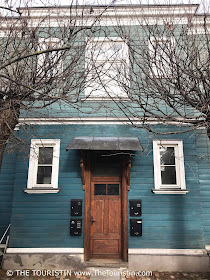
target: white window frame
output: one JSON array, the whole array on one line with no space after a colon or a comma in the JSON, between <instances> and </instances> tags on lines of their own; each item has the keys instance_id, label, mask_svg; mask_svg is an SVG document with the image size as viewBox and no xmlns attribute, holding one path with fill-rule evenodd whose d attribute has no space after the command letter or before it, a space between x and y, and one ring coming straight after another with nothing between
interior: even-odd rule
<instances>
[{"instance_id":1,"label":"white window frame","mask_svg":"<svg viewBox=\"0 0 210 280\"><path fill-rule=\"evenodd\" d=\"M151 74L155 76L156 77L162 78L167 77L171 77L173 73L172 74L172 70L170 66L170 57L164 56L166 57L162 57L163 55L159 53L158 53L157 49L155 49L156 42L158 42L158 46L161 46L161 42L164 44L166 44L166 42L169 42L171 47L171 51L170 49L171 55L175 48L175 38L171 36L170 37L162 36L164 37L159 37L151 36L149 40L149 61L152 72ZM159 64L159 68L158 66Z\"/></svg>"},{"instance_id":2,"label":"white window frame","mask_svg":"<svg viewBox=\"0 0 210 280\"><path fill-rule=\"evenodd\" d=\"M47 50L49 46L58 45L55 47L57 47L61 46L62 42L62 40L58 38L54 37L49 37L51 38L38 38L38 52ZM61 58L57 64L56 64L52 70L52 72L46 73L46 78L56 75L58 75L62 73L63 69L63 61ZM42 53L44 54L39 54L37 57L37 65L38 69L41 69L44 65L44 64L46 53ZM49 51L48 55L53 54L54 51L50 52Z\"/></svg>"},{"instance_id":3,"label":"white window frame","mask_svg":"<svg viewBox=\"0 0 210 280\"><path fill-rule=\"evenodd\" d=\"M99 44L110 42L110 44L113 44L118 42L122 43L122 48L123 60L125 63L126 70L125 71L125 77L123 77L123 78L127 84L126 86L128 86L129 74L129 59L128 46L121 37L96 37L94 38L88 38L87 40L87 44L85 54L85 69L89 69L87 70L87 74L86 83L88 84L88 80L91 79L91 69L90 71L91 59L92 55L91 52L94 48L94 45ZM116 89L115 90L113 85L113 89L107 94L102 91L102 94L98 93L96 90L95 94L93 90L91 85L85 87L85 98L92 99L90 100L97 99L95 100L100 99L106 100L107 99L109 100L113 98L115 99L119 98L128 99L128 94L121 89L120 88L120 93L116 94L116 92L119 92L119 85L116 85ZM109 63L104 60L96 60L94 62L96 65L99 61L103 66L103 61L104 61L104 65ZM122 63L122 59L115 59L120 63ZM109 60L110 65L112 65L112 61L111 60L111 64Z\"/></svg>"},{"instance_id":4,"label":"white window frame","mask_svg":"<svg viewBox=\"0 0 210 280\"><path fill-rule=\"evenodd\" d=\"M24 191L28 193L55 193L59 192L58 185L59 166L60 148L60 140L58 139L32 139L31 141L30 152L29 164L28 175L27 187ZM41 147L53 147L52 173L51 178L51 184L37 184L36 182L37 178L38 164L39 148Z\"/></svg>"},{"instance_id":5,"label":"white window frame","mask_svg":"<svg viewBox=\"0 0 210 280\"><path fill-rule=\"evenodd\" d=\"M189 191L186 189L185 174L184 162L183 147L183 141L181 140L153 140L153 153L154 175L154 181L155 187L153 190L154 193L161 194L185 194ZM161 178L160 153L160 149L161 145L163 147L174 147L175 157L176 179L176 185L172 184L171 185L163 184L162 185Z\"/></svg>"}]
</instances>

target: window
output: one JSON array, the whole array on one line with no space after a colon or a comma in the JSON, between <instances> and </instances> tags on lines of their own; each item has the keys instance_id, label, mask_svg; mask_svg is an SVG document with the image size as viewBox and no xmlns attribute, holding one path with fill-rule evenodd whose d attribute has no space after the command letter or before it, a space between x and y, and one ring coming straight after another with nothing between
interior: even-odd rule
<instances>
[{"instance_id":1,"label":"window","mask_svg":"<svg viewBox=\"0 0 210 280\"><path fill-rule=\"evenodd\" d=\"M160 37L162 38L156 37L151 37L149 43L149 58L152 75L156 76L157 77L167 77L172 75L174 64L174 47L175 43L174 38L170 37Z\"/></svg>"},{"instance_id":2,"label":"window","mask_svg":"<svg viewBox=\"0 0 210 280\"><path fill-rule=\"evenodd\" d=\"M25 192L30 193L54 193L59 191L58 186L59 159L60 149L60 140L56 139L46 140L48 139L32 139L31 144L29 164L28 177L27 189L25 189Z\"/></svg>"},{"instance_id":3,"label":"window","mask_svg":"<svg viewBox=\"0 0 210 280\"><path fill-rule=\"evenodd\" d=\"M119 195L119 184L94 184L94 194L95 196L102 195Z\"/></svg>"},{"instance_id":4,"label":"window","mask_svg":"<svg viewBox=\"0 0 210 280\"><path fill-rule=\"evenodd\" d=\"M61 51L53 51L45 53L44 53L37 56L37 68L38 74L47 78L57 75L61 73L63 68L62 58L62 54ZM61 40L58 38L39 38L38 43L38 51L44 51L49 49L53 49L61 47Z\"/></svg>"},{"instance_id":5,"label":"window","mask_svg":"<svg viewBox=\"0 0 210 280\"><path fill-rule=\"evenodd\" d=\"M87 44L86 52L85 56L86 70L86 85L85 96L91 98L111 98L115 97L122 98L127 98L128 78L129 67L128 48L126 44L122 39L118 38L96 38L90 40Z\"/></svg>"},{"instance_id":6,"label":"window","mask_svg":"<svg viewBox=\"0 0 210 280\"><path fill-rule=\"evenodd\" d=\"M162 194L166 193L171 194L185 194L189 191L186 189L185 180L184 160L183 153L183 144L181 140L153 140L153 148L154 168L155 188L152 192Z\"/></svg>"}]
</instances>

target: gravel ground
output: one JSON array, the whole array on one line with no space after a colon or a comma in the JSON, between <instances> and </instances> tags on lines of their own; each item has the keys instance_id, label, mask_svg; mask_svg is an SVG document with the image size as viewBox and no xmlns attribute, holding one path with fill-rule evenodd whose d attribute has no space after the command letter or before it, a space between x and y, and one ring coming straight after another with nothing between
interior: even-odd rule
<instances>
[{"instance_id":1,"label":"gravel ground","mask_svg":"<svg viewBox=\"0 0 210 280\"><path fill-rule=\"evenodd\" d=\"M172 273L166 272L162 273L158 272L153 272L153 275L148 277L136 277L120 278L123 280L210 280L210 273ZM91 278L86 276L75 276L73 271L71 276L66 277L62 276L57 277L51 276L48 277L32 276L32 272L30 270L30 276L24 276L24 277L16 275L16 271L13 271L13 276L7 276L7 271L3 270L0 270L0 280L78 280L76 279L84 280L91 280ZM110 279L111 280L111 276Z\"/></svg>"}]
</instances>

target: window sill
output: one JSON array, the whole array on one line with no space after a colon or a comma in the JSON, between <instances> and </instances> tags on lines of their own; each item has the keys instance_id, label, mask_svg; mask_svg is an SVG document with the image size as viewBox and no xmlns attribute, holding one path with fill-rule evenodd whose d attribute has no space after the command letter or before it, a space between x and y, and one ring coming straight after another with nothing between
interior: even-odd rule
<instances>
[{"instance_id":1,"label":"window sill","mask_svg":"<svg viewBox=\"0 0 210 280\"><path fill-rule=\"evenodd\" d=\"M190 191L187 189L152 189L152 192L156 194L186 194Z\"/></svg>"},{"instance_id":2,"label":"window sill","mask_svg":"<svg viewBox=\"0 0 210 280\"><path fill-rule=\"evenodd\" d=\"M61 190L58 188L30 188L32 189L26 188L28 189L24 189L24 193L25 192L29 194L34 194L49 193L57 193Z\"/></svg>"},{"instance_id":3,"label":"window sill","mask_svg":"<svg viewBox=\"0 0 210 280\"><path fill-rule=\"evenodd\" d=\"M205 245L205 248L207 252L207 254L210 254L210 245Z\"/></svg>"}]
</instances>

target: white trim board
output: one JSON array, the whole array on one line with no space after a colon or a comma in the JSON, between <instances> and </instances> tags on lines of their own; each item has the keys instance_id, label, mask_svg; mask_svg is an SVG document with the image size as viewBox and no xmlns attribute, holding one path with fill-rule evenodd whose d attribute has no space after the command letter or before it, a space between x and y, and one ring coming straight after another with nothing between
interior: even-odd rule
<instances>
[{"instance_id":1,"label":"white trim board","mask_svg":"<svg viewBox=\"0 0 210 280\"><path fill-rule=\"evenodd\" d=\"M202 256L207 255L207 253L205 249L128 249L128 254L131 255L189 255ZM16 254L21 253L19 254L44 253L59 253L80 254L84 254L84 248L7 248L7 249L6 253L11 254Z\"/></svg>"},{"instance_id":2,"label":"white trim board","mask_svg":"<svg viewBox=\"0 0 210 280\"><path fill-rule=\"evenodd\" d=\"M172 20L180 24L180 21L187 24L190 17L196 16L196 11L200 5L193 4L195 5L155 5L151 6L145 5L137 5L129 6L131 5L115 6L92 6L92 12L90 13L91 6L87 5L86 7L82 6L78 6L75 8L70 9L67 7L61 7L41 8L41 7L25 9L20 9L22 16L28 18L29 14L31 19L30 23L33 28L37 26L41 27L50 25L56 27L65 24L69 24L69 18L73 18L73 25L83 26L85 25L104 26L102 25L115 26L121 24L127 25L156 24L156 23L163 24ZM63 19L58 22L58 18Z\"/></svg>"},{"instance_id":3,"label":"white trim board","mask_svg":"<svg viewBox=\"0 0 210 280\"><path fill-rule=\"evenodd\" d=\"M26 254L35 253L63 253L78 254L82 254L84 253L84 249L82 248L7 248L6 253L14 254L23 253L28 253Z\"/></svg>"},{"instance_id":4,"label":"white trim board","mask_svg":"<svg viewBox=\"0 0 210 280\"><path fill-rule=\"evenodd\" d=\"M190 124L189 123L185 123L183 119L177 120L176 122L168 121L169 122L163 121L158 121L155 119L149 118L145 123L144 119L136 118L129 119L121 117L117 118L118 117L68 117L48 118L21 118L23 117L19 118L19 123L16 127L16 131L20 125L26 125L24 124L31 125L65 125L76 124L85 125L106 124L123 124L121 125L127 124L131 124L131 120L134 124L149 124L153 125L157 124L174 125L178 125L182 126L184 125L189 126Z\"/></svg>"},{"instance_id":5,"label":"white trim board","mask_svg":"<svg viewBox=\"0 0 210 280\"><path fill-rule=\"evenodd\" d=\"M128 249L128 254L133 255L197 255L195 256L202 255L207 255L207 253L205 249Z\"/></svg>"},{"instance_id":6,"label":"white trim board","mask_svg":"<svg viewBox=\"0 0 210 280\"><path fill-rule=\"evenodd\" d=\"M41 188L36 189L38 188L28 188L24 189L24 192L29 194L33 194L48 193L57 193L61 190L58 188L53 188L49 189L42 187L44 188L39 187Z\"/></svg>"},{"instance_id":7,"label":"white trim board","mask_svg":"<svg viewBox=\"0 0 210 280\"><path fill-rule=\"evenodd\" d=\"M178 15L182 14L184 15L188 14L194 15L200 4L182 4L174 5L149 5L151 6L145 5L121 5L111 6L113 5L105 6L96 5L92 6L90 5L82 6L84 5L79 5L74 8L74 6L70 10L68 6L62 6L58 7L54 6L48 7L43 7L21 8L19 9L23 17L28 17L29 13L32 18L35 17L40 17L44 18L50 14L52 18L53 17L61 16L59 17L80 16L86 17L88 18L97 16L102 15L102 17L107 16L123 16L127 17L127 15L153 16L161 13L161 15L173 15L178 14ZM91 6L93 9L92 13L90 13Z\"/></svg>"},{"instance_id":8,"label":"white trim board","mask_svg":"<svg viewBox=\"0 0 210 280\"><path fill-rule=\"evenodd\" d=\"M184 195L188 193L190 191L187 189L182 189L184 190L178 189L174 190L166 189L152 189L152 192L156 194L184 194Z\"/></svg>"},{"instance_id":9,"label":"white trim board","mask_svg":"<svg viewBox=\"0 0 210 280\"><path fill-rule=\"evenodd\" d=\"M130 26L134 26L145 25L143 26L152 25L164 25L166 21L175 25L179 24L188 25L188 19L185 15L181 14L178 16L160 14L157 16L153 16L135 15L137 16L129 15L126 18L124 15L121 17L109 16L98 18L96 16L83 19L78 18L74 20L74 26ZM46 15L46 18L31 18L29 25L30 28L45 27L60 27L69 25L69 20L58 16L57 17L50 17L50 21ZM11 22L7 22L7 24L2 23L2 28L6 29L8 26L14 24ZM20 24L16 23L17 29L21 27ZM20 37L21 35L18 34L16 35ZM59 21L60 18L63 21ZM146 19L145 21L145 17L147 17Z\"/></svg>"}]
</instances>

